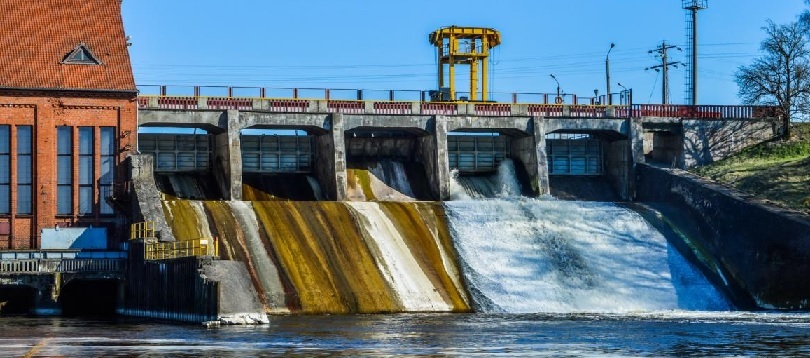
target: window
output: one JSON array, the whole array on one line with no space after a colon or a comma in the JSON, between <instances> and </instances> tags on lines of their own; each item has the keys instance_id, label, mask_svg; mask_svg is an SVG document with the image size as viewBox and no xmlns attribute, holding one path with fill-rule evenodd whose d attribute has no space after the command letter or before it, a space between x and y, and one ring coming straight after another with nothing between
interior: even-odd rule
<instances>
[{"instance_id":1,"label":"window","mask_svg":"<svg viewBox=\"0 0 810 358\"><path fill-rule=\"evenodd\" d=\"M82 43L77 46L63 59L63 63L68 64L81 64L96 65L100 64L100 63L89 49Z\"/></svg>"},{"instance_id":2,"label":"window","mask_svg":"<svg viewBox=\"0 0 810 358\"><path fill-rule=\"evenodd\" d=\"M109 215L114 213L113 209L106 199L112 196L112 187L114 180L114 175L116 163L115 156L116 151L115 134L115 127L101 127L100 130L100 166L99 193L100 213Z\"/></svg>"},{"instance_id":3,"label":"window","mask_svg":"<svg viewBox=\"0 0 810 358\"><path fill-rule=\"evenodd\" d=\"M94 147L94 127L79 127L79 184L79 215L88 215L93 213L94 196L93 193L94 169Z\"/></svg>"},{"instance_id":4,"label":"window","mask_svg":"<svg viewBox=\"0 0 810 358\"><path fill-rule=\"evenodd\" d=\"M72 145L73 139L73 134L72 127L58 127L57 132L57 215L71 215L73 210L73 191L72 187L73 179L73 158L72 160L73 149Z\"/></svg>"},{"instance_id":5,"label":"window","mask_svg":"<svg viewBox=\"0 0 810 358\"><path fill-rule=\"evenodd\" d=\"M32 150L32 126L16 126L17 150L17 190L16 194L17 200L17 213L21 215L32 215L32 179L33 175Z\"/></svg>"},{"instance_id":6,"label":"window","mask_svg":"<svg viewBox=\"0 0 810 358\"><path fill-rule=\"evenodd\" d=\"M10 125L0 125L0 215L6 214L10 214L10 145Z\"/></svg>"}]
</instances>

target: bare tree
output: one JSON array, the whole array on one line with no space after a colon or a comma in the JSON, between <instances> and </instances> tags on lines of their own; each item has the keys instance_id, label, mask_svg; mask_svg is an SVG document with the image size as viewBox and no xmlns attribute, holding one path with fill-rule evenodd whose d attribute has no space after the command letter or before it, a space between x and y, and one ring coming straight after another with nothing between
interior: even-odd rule
<instances>
[{"instance_id":1,"label":"bare tree","mask_svg":"<svg viewBox=\"0 0 810 358\"><path fill-rule=\"evenodd\" d=\"M760 45L763 55L748 66L741 66L735 74L736 81L739 87L739 95L744 103L754 104L774 105L779 107L783 130L783 138L790 139L790 124L791 118L805 117L810 101L810 52L806 35L805 28L801 22L797 22L781 25L769 21L763 29L768 37Z\"/></svg>"}]
</instances>

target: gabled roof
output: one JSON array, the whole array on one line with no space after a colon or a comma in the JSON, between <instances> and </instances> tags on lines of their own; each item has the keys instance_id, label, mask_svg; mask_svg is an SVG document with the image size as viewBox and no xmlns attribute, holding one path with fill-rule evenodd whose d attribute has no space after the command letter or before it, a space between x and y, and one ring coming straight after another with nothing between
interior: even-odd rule
<instances>
[{"instance_id":1,"label":"gabled roof","mask_svg":"<svg viewBox=\"0 0 810 358\"><path fill-rule=\"evenodd\" d=\"M122 20L120 0L0 0L0 88L136 91ZM85 61L69 61L72 54L83 60L87 54L97 63Z\"/></svg>"}]
</instances>

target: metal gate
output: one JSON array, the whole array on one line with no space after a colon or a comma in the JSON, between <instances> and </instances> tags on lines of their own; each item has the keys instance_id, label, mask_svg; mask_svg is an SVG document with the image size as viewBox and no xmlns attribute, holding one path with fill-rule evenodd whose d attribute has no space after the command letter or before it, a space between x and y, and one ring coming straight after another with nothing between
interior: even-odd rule
<instances>
[{"instance_id":1,"label":"metal gate","mask_svg":"<svg viewBox=\"0 0 810 358\"><path fill-rule=\"evenodd\" d=\"M139 135L138 139L139 143L139 151L144 154L150 154L154 156L154 170L157 172L170 172L201 171L208 170L210 154L209 136L205 134L153 134L145 133Z\"/></svg>"},{"instance_id":2,"label":"metal gate","mask_svg":"<svg viewBox=\"0 0 810 358\"><path fill-rule=\"evenodd\" d=\"M600 175L603 173L601 141L594 139L547 139L547 155L550 175Z\"/></svg>"},{"instance_id":3,"label":"metal gate","mask_svg":"<svg viewBox=\"0 0 810 358\"><path fill-rule=\"evenodd\" d=\"M449 135L447 139L449 166L451 170L456 169L460 172L465 173L491 172L496 171L501 162L508 157L509 137L505 136L456 135Z\"/></svg>"},{"instance_id":4,"label":"metal gate","mask_svg":"<svg viewBox=\"0 0 810 358\"><path fill-rule=\"evenodd\" d=\"M241 145L243 168L243 172L250 173L308 173L312 172L313 150L312 136L270 135L241 135Z\"/></svg>"}]
</instances>

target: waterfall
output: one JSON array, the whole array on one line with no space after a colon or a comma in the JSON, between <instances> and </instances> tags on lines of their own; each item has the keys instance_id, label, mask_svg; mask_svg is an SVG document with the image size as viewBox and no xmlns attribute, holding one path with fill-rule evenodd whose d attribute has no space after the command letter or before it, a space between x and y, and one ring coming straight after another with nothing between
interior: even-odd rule
<instances>
[{"instance_id":1,"label":"waterfall","mask_svg":"<svg viewBox=\"0 0 810 358\"><path fill-rule=\"evenodd\" d=\"M351 201L411 201L417 199L409 181L405 166L402 162L390 160L381 160L367 165L361 169L349 169L349 196Z\"/></svg>"},{"instance_id":2,"label":"waterfall","mask_svg":"<svg viewBox=\"0 0 810 358\"><path fill-rule=\"evenodd\" d=\"M516 174L514 163L511 159L504 159L500 164L496 173L488 176L476 175L462 175L456 170L451 171L450 194L451 200L464 200L490 198L504 198L517 197L521 195L521 187Z\"/></svg>"},{"instance_id":3,"label":"waterfall","mask_svg":"<svg viewBox=\"0 0 810 358\"><path fill-rule=\"evenodd\" d=\"M478 310L500 312L622 312L682 309L723 310L731 309L730 305L714 287L667 243L666 239L637 213L610 203L550 201L523 199L446 202L449 223L467 282ZM704 297L696 301L695 294L699 292Z\"/></svg>"}]
</instances>

